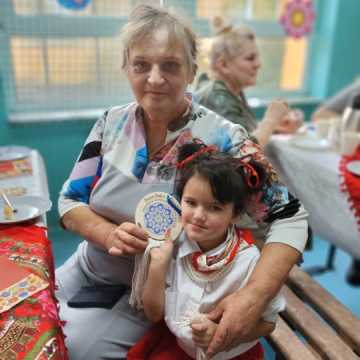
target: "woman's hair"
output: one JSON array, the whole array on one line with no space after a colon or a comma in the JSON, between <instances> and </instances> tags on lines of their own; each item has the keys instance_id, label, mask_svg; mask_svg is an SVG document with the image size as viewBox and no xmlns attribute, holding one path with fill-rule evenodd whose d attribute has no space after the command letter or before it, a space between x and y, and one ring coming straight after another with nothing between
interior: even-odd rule
<instances>
[{"instance_id":1,"label":"woman's hair","mask_svg":"<svg viewBox=\"0 0 360 360\"><path fill-rule=\"evenodd\" d=\"M255 42L255 33L251 28L244 26L234 28L231 26L225 26L219 23L222 21L217 18L216 20L217 24L216 24L214 19L214 27L217 34L212 44L209 57L210 59L210 66L214 71L216 64L217 60L221 57L225 57L227 59L232 59L240 54L243 50L245 45L251 42Z\"/></svg>"},{"instance_id":2,"label":"woman's hair","mask_svg":"<svg viewBox=\"0 0 360 360\"><path fill-rule=\"evenodd\" d=\"M249 175L243 162L231 156L230 154L213 151L201 143L192 143L183 145L179 148L178 163L178 167L175 185L175 193L181 200L186 184L192 176L198 176L209 182L212 192L214 198L222 204L234 203L234 216L239 215L244 209L250 196L259 191L266 180L266 174L262 165L254 161L247 162L257 174L259 180L255 186L249 185L251 175Z\"/></svg>"},{"instance_id":3,"label":"woman's hair","mask_svg":"<svg viewBox=\"0 0 360 360\"><path fill-rule=\"evenodd\" d=\"M197 56L197 45L196 36L189 26L185 22L183 19L173 13L168 9L158 7L150 5L143 4L136 7L130 14L128 23L122 28L123 54L122 67L126 69L129 59L129 51L134 45L150 36L157 30L165 28L168 32L169 36L169 44L175 44L179 42L183 44L184 49L190 73L196 74L197 66L196 60Z\"/></svg>"}]
</instances>

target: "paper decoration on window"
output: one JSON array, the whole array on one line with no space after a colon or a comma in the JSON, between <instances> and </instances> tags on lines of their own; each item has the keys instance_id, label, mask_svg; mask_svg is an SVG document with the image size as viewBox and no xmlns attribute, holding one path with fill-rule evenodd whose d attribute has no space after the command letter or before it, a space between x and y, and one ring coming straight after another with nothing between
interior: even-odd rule
<instances>
[{"instance_id":1,"label":"paper decoration on window","mask_svg":"<svg viewBox=\"0 0 360 360\"><path fill-rule=\"evenodd\" d=\"M59 4L68 9L75 10L81 10L83 9L89 4L90 0L58 0Z\"/></svg>"},{"instance_id":2,"label":"paper decoration on window","mask_svg":"<svg viewBox=\"0 0 360 360\"><path fill-rule=\"evenodd\" d=\"M312 0L292 0L287 2L284 8L283 13L280 18L280 22L282 25L287 35L297 38L299 38L311 32L313 23L315 19L315 12L314 12Z\"/></svg>"}]
</instances>

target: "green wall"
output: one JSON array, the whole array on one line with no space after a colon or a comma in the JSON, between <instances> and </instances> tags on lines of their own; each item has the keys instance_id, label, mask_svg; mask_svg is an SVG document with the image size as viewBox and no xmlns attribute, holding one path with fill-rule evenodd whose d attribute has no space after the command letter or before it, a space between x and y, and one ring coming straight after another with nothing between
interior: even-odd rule
<instances>
[{"instance_id":1,"label":"green wall","mask_svg":"<svg viewBox=\"0 0 360 360\"><path fill-rule=\"evenodd\" d=\"M360 27L359 23L360 15L360 4L359 0L318 0L317 5L317 15L318 17L311 47L314 52L311 62L308 74L308 87L311 95L322 98L326 98L334 94L340 89L352 81L356 75L360 75Z\"/></svg>"},{"instance_id":2,"label":"green wall","mask_svg":"<svg viewBox=\"0 0 360 360\"><path fill-rule=\"evenodd\" d=\"M312 45L315 51L309 71L308 80L310 94L322 98L334 93L341 87L351 81L354 76L360 72L360 28L359 24L360 14L360 0L319 0L317 11L318 21L316 27L317 35L313 37ZM11 144L19 144L38 149L44 158L49 179L50 195L54 205L49 217L49 223L53 224L57 222L56 204L59 191L63 182L69 173L81 147L94 121L73 121L46 123L23 124L8 124L0 78L0 145ZM305 104L299 107L303 109L308 117L316 105ZM261 108L255 111L259 116L264 112Z\"/></svg>"}]
</instances>

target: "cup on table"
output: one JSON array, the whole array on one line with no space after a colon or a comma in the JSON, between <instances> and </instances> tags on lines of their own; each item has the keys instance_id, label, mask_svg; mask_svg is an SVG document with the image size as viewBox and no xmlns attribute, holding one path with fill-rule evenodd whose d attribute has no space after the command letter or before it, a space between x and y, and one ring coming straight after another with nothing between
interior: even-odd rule
<instances>
[{"instance_id":1,"label":"cup on table","mask_svg":"<svg viewBox=\"0 0 360 360\"><path fill-rule=\"evenodd\" d=\"M340 149L340 154L343 155L353 155L360 144L360 133L358 132L345 132L341 134Z\"/></svg>"},{"instance_id":2,"label":"cup on table","mask_svg":"<svg viewBox=\"0 0 360 360\"><path fill-rule=\"evenodd\" d=\"M329 138L330 128L331 130L333 120L331 119L318 119L314 124L316 134L318 138L323 139L327 139Z\"/></svg>"},{"instance_id":3,"label":"cup on table","mask_svg":"<svg viewBox=\"0 0 360 360\"><path fill-rule=\"evenodd\" d=\"M342 120L340 116L336 117L335 117L328 119L331 125L330 126L329 135L328 133L328 138L334 150L339 151L340 144L341 124L341 120Z\"/></svg>"}]
</instances>

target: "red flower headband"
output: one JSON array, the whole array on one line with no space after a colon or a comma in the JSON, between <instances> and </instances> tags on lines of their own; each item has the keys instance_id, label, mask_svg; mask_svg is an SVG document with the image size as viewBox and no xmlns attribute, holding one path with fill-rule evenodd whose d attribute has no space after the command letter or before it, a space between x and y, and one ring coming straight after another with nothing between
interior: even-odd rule
<instances>
[{"instance_id":1,"label":"red flower headband","mask_svg":"<svg viewBox=\"0 0 360 360\"><path fill-rule=\"evenodd\" d=\"M246 161L239 159L235 160L240 163L238 166L243 168L244 173L246 182L250 189L254 189L258 188L260 184L260 180L259 175L255 168ZM205 146L183 160L176 165L177 169L182 169L196 158L201 155L205 153L214 153L218 151L218 149L214 144L209 146Z\"/></svg>"},{"instance_id":2,"label":"red flower headband","mask_svg":"<svg viewBox=\"0 0 360 360\"><path fill-rule=\"evenodd\" d=\"M187 157L176 165L177 168L180 169L184 167L189 163L202 154L209 152L209 153L213 153L217 151L217 147L214 145L209 145L211 146L206 146L200 149L191 155Z\"/></svg>"},{"instance_id":3,"label":"red flower headband","mask_svg":"<svg viewBox=\"0 0 360 360\"><path fill-rule=\"evenodd\" d=\"M239 160L240 164L239 167L243 167L244 172L247 185L249 186L249 188L255 189L259 187L260 183L260 179L258 173L253 166L246 162L242 160Z\"/></svg>"}]
</instances>

